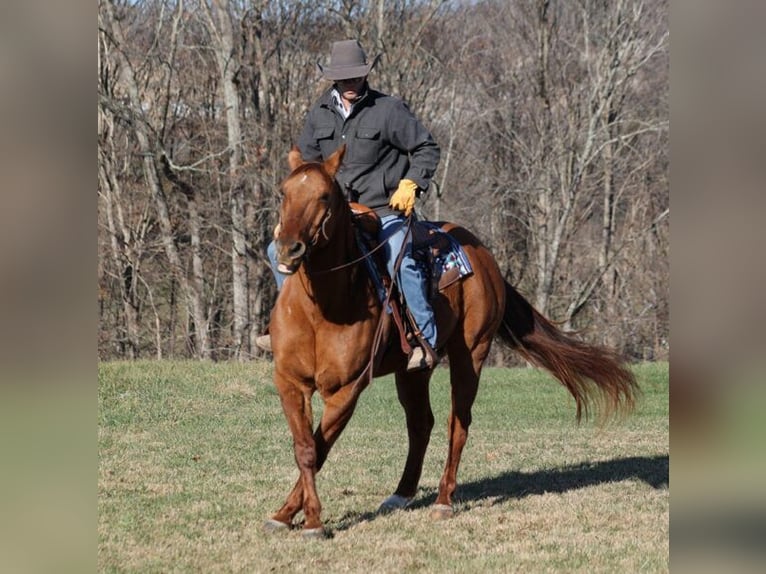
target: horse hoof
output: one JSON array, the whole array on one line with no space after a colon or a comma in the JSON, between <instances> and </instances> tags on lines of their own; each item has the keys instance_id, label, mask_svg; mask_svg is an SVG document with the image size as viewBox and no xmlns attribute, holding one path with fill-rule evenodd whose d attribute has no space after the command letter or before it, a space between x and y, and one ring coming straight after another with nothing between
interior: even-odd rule
<instances>
[{"instance_id":1,"label":"horse hoof","mask_svg":"<svg viewBox=\"0 0 766 574\"><path fill-rule=\"evenodd\" d=\"M289 525L283 522L273 519L269 519L264 522L263 526L263 530L268 533L274 533L281 532L289 530Z\"/></svg>"},{"instance_id":2,"label":"horse hoof","mask_svg":"<svg viewBox=\"0 0 766 574\"><path fill-rule=\"evenodd\" d=\"M448 519L452 517L454 513L451 505L439 504L434 504L431 509L430 515L433 520L444 520Z\"/></svg>"},{"instance_id":3,"label":"horse hoof","mask_svg":"<svg viewBox=\"0 0 766 574\"><path fill-rule=\"evenodd\" d=\"M320 540L328 538L328 534L322 526L317 528L304 528L302 531L302 535L303 539L308 540Z\"/></svg>"},{"instance_id":4,"label":"horse hoof","mask_svg":"<svg viewBox=\"0 0 766 574\"><path fill-rule=\"evenodd\" d=\"M411 503L413 499L412 497L405 497L395 494L390 496L382 502L378 510L378 514L387 514L394 511L407 508Z\"/></svg>"}]
</instances>

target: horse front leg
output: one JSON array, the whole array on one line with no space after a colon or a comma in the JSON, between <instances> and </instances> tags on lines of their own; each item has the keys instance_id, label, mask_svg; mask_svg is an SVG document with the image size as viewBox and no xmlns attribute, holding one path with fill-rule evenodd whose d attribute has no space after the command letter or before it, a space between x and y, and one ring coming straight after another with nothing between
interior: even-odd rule
<instances>
[{"instance_id":1,"label":"horse front leg","mask_svg":"<svg viewBox=\"0 0 766 574\"><path fill-rule=\"evenodd\" d=\"M385 513L404 508L410 503L416 494L422 471L424 459L434 424L434 417L430 406L429 383L432 371L420 371L411 373L398 372L395 377L398 399L405 412L408 435L408 451L405 466L398 485L394 493L383 501L378 509L378 513Z\"/></svg>"},{"instance_id":2,"label":"horse front leg","mask_svg":"<svg viewBox=\"0 0 766 574\"><path fill-rule=\"evenodd\" d=\"M289 526L292 520L299 510L303 509L305 517L305 529L321 531L321 505L316 490L315 475L318 470L317 459L317 448L312 431L311 392L289 384L278 385L282 406L293 437L294 454L300 475L297 483L283 505L264 526L270 530L280 529L280 525Z\"/></svg>"},{"instance_id":3,"label":"horse front leg","mask_svg":"<svg viewBox=\"0 0 766 574\"><path fill-rule=\"evenodd\" d=\"M359 396L364 385L346 385L325 399L324 411L319 425L313 435L313 442L315 450L315 474L321 469L331 449L352 416ZM311 537L321 537L325 535L323 526L309 523L304 500L305 482L302 474L296 483L282 508L266 524L267 529L272 530L279 529L281 525L289 525L295 516L302 508L307 517L304 529L304 535ZM296 451L296 461L298 456Z\"/></svg>"}]
</instances>

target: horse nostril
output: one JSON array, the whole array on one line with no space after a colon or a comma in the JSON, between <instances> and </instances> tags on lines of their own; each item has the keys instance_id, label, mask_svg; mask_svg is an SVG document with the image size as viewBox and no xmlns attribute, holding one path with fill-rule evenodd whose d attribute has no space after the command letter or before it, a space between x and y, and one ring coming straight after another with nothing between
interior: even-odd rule
<instances>
[{"instance_id":1,"label":"horse nostril","mask_svg":"<svg viewBox=\"0 0 766 574\"><path fill-rule=\"evenodd\" d=\"M292 244L288 250L288 253L291 258L298 258L302 256L305 252L306 248L304 242L298 241Z\"/></svg>"}]
</instances>

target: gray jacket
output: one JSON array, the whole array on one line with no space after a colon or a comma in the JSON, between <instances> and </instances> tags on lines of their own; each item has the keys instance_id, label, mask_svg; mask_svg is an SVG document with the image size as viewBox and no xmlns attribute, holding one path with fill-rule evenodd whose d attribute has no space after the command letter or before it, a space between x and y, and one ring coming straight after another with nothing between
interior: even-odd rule
<instances>
[{"instance_id":1,"label":"gray jacket","mask_svg":"<svg viewBox=\"0 0 766 574\"><path fill-rule=\"evenodd\" d=\"M374 209L382 216L393 212L388 206L388 198L396 190L401 179L411 179L423 191L427 190L440 158L440 150L432 136L401 99L368 89L355 105L350 116L345 120L335 106L332 95L332 88L326 91L309 111L298 145L305 161L320 161L328 157L344 142L347 146L343 161L336 178L350 201L357 201Z\"/></svg>"}]
</instances>

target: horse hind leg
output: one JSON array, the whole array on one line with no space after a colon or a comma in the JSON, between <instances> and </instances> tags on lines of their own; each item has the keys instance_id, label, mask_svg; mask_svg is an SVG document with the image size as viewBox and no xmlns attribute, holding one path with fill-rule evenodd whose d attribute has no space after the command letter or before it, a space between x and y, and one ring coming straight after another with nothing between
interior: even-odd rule
<instances>
[{"instance_id":1,"label":"horse hind leg","mask_svg":"<svg viewBox=\"0 0 766 574\"><path fill-rule=\"evenodd\" d=\"M490 347L489 341L481 343L471 351L462 340L451 342L449 347L450 377L452 402L448 422L448 454L444 470L439 485L437 498L431 509L431 516L435 519L444 519L453 516L453 497L457 484L457 475L463 449L466 443L472 418L471 409L477 394L481 369Z\"/></svg>"},{"instance_id":2,"label":"horse hind leg","mask_svg":"<svg viewBox=\"0 0 766 574\"><path fill-rule=\"evenodd\" d=\"M429 383L432 371L419 371L411 373L400 372L395 375L398 399L405 412L408 435L408 454L402 475L394 494L390 496L379 506L378 513L385 513L404 508L411 502L416 494L422 471L425 454L428 446L432 429L434 425L434 417L430 406Z\"/></svg>"}]
</instances>

